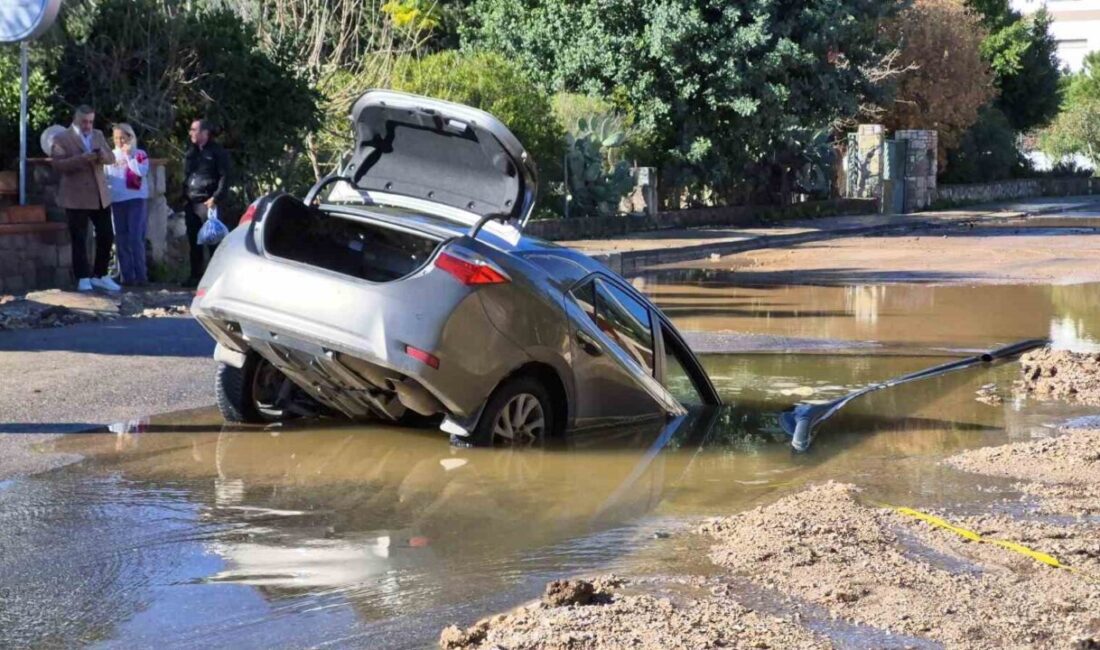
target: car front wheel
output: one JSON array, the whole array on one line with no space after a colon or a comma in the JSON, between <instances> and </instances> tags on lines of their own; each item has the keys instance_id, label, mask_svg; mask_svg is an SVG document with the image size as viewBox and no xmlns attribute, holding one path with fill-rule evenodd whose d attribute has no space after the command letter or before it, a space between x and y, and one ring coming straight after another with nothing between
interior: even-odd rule
<instances>
[{"instance_id":1,"label":"car front wheel","mask_svg":"<svg viewBox=\"0 0 1100 650\"><path fill-rule=\"evenodd\" d=\"M288 378L265 359L255 352L248 352L243 367L239 368L220 363L216 372L215 387L218 406L224 421L234 423L269 423L281 421L288 418L289 414L282 405L287 403L293 388Z\"/></svg>"},{"instance_id":2,"label":"car front wheel","mask_svg":"<svg viewBox=\"0 0 1100 650\"><path fill-rule=\"evenodd\" d=\"M549 393L536 378L521 376L508 380L495 391L486 406L476 427L470 437L469 442L477 446L535 447L542 445L555 429L554 412Z\"/></svg>"}]
</instances>

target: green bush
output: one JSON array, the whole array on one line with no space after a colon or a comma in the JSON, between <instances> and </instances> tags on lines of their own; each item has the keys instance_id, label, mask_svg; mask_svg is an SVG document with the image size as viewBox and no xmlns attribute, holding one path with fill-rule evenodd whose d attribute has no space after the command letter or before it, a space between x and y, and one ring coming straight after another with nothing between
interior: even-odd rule
<instances>
[{"instance_id":1,"label":"green bush","mask_svg":"<svg viewBox=\"0 0 1100 650\"><path fill-rule=\"evenodd\" d=\"M1018 176L1025 167L1016 143L1016 134L1008 119L998 108L990 106L983 109L979 114L978 121L963 134L958 147L948 151L946 166L939 179L942 183L975 183L1002 180Z\"/></svg>"},{"instance_id":2,"label":"green bush","mask_svg":"<svg viewBox=\"0 0 1100 650\"><path fill-rule=\"evenodd\" d=\"M539 171L540 190L545 189L548 183L561 180L561 158L563 154L563 131L554 115L548 96L537 88L513 62L493 53L444 51L418 59L409 57L398 60L393 85L395 89L461 103L486 111L498 118L514 133L534 159ZM541 191L540 205L546 205L546 193Z\"/></svg>"}]
</instances>

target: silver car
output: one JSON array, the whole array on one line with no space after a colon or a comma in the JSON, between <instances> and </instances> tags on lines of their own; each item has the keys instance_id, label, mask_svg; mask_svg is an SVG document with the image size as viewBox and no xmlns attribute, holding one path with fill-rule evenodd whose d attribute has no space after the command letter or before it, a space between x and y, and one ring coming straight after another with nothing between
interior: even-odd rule
<instances>
[{"instance_id":1,"label":"silver car","mask_svg":"<svg viewBox=\"0 0 1100 650\"><path fill-rule=\"evenodd\" d=\"M456 443L526 445L569 430L655 416L683 414L685 404L717 404L720 400L704 370L667 318L631 285L589 257L521 234L535 202L536 166L515 136L492 115L463 105L389 91L369 91L353 106L354 149L343 169L318 183L302 201L287 194L268 195L251 205L213 257L192 303L192 313L217 342L216 400L227 422L265 422L300 415L327 414L398 421L436 419Z\"/></svg>"}]
</instances>

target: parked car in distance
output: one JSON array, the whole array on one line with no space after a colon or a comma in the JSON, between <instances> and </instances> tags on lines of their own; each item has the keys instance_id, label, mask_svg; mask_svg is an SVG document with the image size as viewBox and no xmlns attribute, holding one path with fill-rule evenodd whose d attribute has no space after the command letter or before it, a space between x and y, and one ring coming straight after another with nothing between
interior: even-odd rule
<instances>
[{"instance_id":1,"label":"parked car in distance","mask_svg":"<svg viewBox=\"0 0 1100 650\"><path fill-rule=\"evenodd\" d=\"M191 312L217 342L216 400L227 422L267 422L325 411L356 419L440 418L440 426L456 443L528 445L568 430L683 412L685 404L717 404L720 400L704 369L668 319L628 283L586 255L521 234L535 204L536 166L515 136L490 114L466 106L392 91L369 91L353 106L354 148L348 164L316 185L303 200L284 194L269 195L252 204L216 252L196 292Z\"/></svg>"}]
</instances>

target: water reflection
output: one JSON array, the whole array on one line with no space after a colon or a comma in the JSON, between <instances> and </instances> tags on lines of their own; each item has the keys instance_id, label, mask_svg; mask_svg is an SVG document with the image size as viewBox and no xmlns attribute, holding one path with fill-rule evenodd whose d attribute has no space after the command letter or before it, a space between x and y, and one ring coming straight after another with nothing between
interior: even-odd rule
<instances>
[{"instance_id":1,"label":"water reflection","mask_svg":"<svg viewBox=\"0 0 1100 650\"><path fill-rule=\"evenodd\" d=\"M708 269L675 269L653 272L645 277L646 290L683 331L754 333L796 338L878 341L890 346L925 349L946 346L978 349L1029 338L1050 336L1058 347L1083 351L1100 351L1100 284L958 286L954 285L888 284L841 286L742 286L737 272Z\"/></svg>"}]
</instances>

